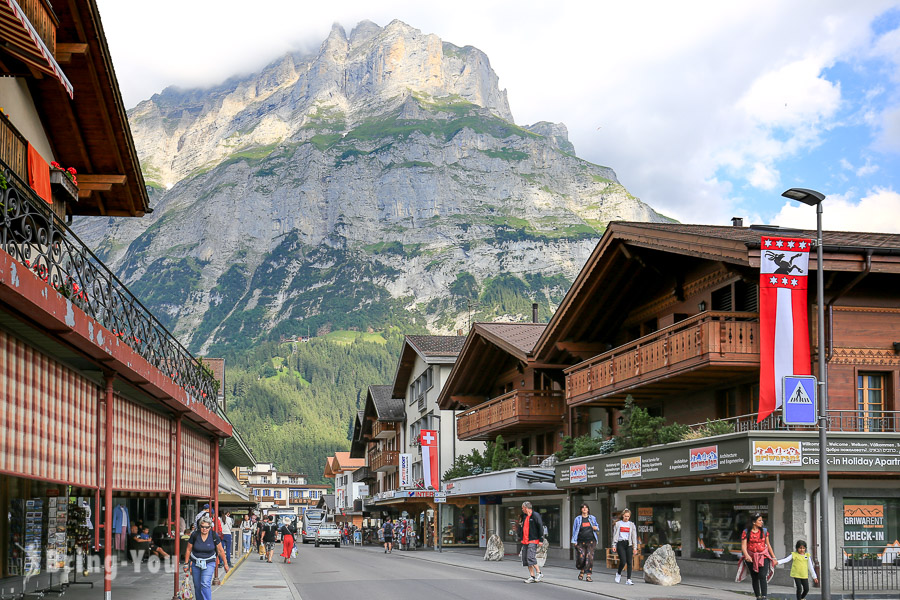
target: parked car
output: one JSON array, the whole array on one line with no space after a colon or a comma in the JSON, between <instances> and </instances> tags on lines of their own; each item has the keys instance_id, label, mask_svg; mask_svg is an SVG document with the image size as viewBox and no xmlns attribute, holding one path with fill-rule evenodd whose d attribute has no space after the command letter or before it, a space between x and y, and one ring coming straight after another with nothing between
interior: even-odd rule
<instances>
[{"instance_id":1,"label":"parked car","mask_svg":"<svg viewBox=\"0 0 900 600\"><path fill-rule=\"evenodd\" d=\"M315 547L319 547L322 544L332 544L336 547L340 547L341 543L341 533L336 523L332 522L325 522L318 526L315 535Z\"/></svg>"}]
</instances>

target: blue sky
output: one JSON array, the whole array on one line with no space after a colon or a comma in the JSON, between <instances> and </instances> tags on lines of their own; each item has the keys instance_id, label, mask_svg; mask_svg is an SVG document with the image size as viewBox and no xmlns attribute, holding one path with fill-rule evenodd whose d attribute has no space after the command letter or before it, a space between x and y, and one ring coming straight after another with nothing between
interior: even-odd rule
<instances>
[{"instance_id":1,"label":"blue sky","mask_svg":"<svg viewBox=\"0 0 900 600\"><path fill-rule=\"evenodd\" d=\"M900 0L813 0L785 2L779 0L596 2L561 0L554 2L459 0L451 5L394 0L299 4L292 0L269 0L252 10L238 0L220 0L212 12L203 0L158 0L152 12L139 3L98 0L125 103L131 106L170 85L200 87L218 83L230 76L254 71L288 50L316 51L335 21L350 29L363 18L384 25L396 18L457 45L473 45L486 52L507 93L517 124L529 124L541 120L566 123L579 157L614 168L628 190L662 212L685 222L727 224L733 215L753 221L814 228L814 210L789 203L779 195L788 187L809 187L827 194L824 219L826 228L900 232ZM168 43L160 47L159 31L166 31Z\"/></svg>"}]
</instances>

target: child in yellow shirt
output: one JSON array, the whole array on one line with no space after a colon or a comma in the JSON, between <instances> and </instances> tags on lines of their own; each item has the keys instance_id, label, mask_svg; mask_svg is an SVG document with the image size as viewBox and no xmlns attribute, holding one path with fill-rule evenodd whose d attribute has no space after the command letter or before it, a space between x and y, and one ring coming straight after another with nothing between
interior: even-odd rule
<instances>
[{"instance_id":1,"label":"child in yellow shirt","mask_svg":"<svg viewBox=\"0 0 900 600\"><path fill-rule=\"evenodd\" d=\"M809 591L809 576L812 575L814 582L818 585L818 581L811 557L807 553L807 545L805 541L800 540L795 544L796 551L784 558L777 561L777 564L783 564L788 562L792 562L790 576L794 579L796 590L797 600L801 600L805 599Z\"/></svg>"}]
</instances>

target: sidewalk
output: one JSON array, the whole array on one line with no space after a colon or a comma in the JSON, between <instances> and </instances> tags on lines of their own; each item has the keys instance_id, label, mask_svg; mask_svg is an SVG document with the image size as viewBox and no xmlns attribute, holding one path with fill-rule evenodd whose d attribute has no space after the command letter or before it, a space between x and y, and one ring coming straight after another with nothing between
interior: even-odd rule
<instances>
[{"instance_id":1,"label":"sidewalk","mask_svg":"<svg viewBox=\"0 0 900 600\"><path fill-rule=\"evenodd\" d=\"M635 586L625 586L623 581L619 584L614 583L615 570L599 566L597 561L594 566L593 582L578 581L573 561L553 559L547 561L543 569L545 576L543 584L578 590L596 594L603 598L613 598L617 600L746 600L754 597L749 579L737 584L732 580L712 580L695 577L684 577L681 584L669 588L643 582L643 572L635 572L632 576ZM527 577L527 572L515 555L507 555L502 562L483 561L484 549L465 549L453 548L438 552L427 550L393 552L398 558L405 559L422 560L506 576L522 581ZM768 600L794 600L796 596L793 587L769 585ZM897 591L869 595L857 593L857 598L872 598L897 599ZM849 593L842 594L838 588L832 591L832 599L851 598ZM819 588L812 588L807 598L811 600L820 600ZM381 552L381 548L376 546L364 546L361 551Z\"/></svg>"},{"instance_id":2,"label":"sidewalk","mask_svg":"<svg viewBox=\"0 0 900 600\"><path fill-rule=\"evenodd\" d=\"M251 553L235 563L235 567L221 585L213 588L213 595L216 600L245 600L249 598L264 597L268 600L301 600L299 594L294 586L289 580L284 569L288 566L278 561L272 564L263 561L259 561L257 553Z\"/></svg>"}]
</instances>

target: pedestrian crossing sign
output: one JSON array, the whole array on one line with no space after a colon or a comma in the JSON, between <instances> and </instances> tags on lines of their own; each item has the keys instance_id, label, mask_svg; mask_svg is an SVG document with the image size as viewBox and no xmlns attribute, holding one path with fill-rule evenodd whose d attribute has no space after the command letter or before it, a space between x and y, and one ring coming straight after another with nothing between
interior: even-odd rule
<instances>
[{"instance_id":1,"label":"pedestrian crossing sign","mask_svg":"<svg viewBox=\"0 0 900 600\"><path fill-rule=\"evenodd\" d=\"M789 425L817 425L817 379L812 376L784 376L783 381L783 395L784 399L783 412L784 422Z\"/></svg>"}]
</instances>

